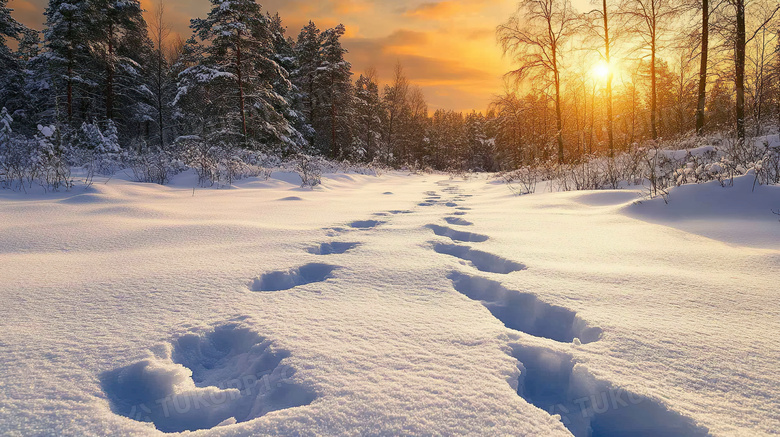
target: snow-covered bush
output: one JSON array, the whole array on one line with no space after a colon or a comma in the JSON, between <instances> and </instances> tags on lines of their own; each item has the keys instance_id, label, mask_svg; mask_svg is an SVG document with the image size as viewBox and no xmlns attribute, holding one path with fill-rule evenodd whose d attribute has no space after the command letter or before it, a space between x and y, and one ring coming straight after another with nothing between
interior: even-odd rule
<instances>
[{"instance_id":1,"label":"snow-covered bush","mask_svg":"<svg viewBox=\"0 0 780 437\"><path fill-rule=\"evenodd\" d=\"M504 180L510 188L515 194L522 195L535 193L540 177L540 171L538 167L532 166L527 166L508 172L502 172L498 174L498 177Z\"/></svg>"},{"instance_id":2,"label":"snow-covered bush","mask_svg":"<svg viewBox=\"0 0 780 437\"><path fill-rule=\"evenodd\" d=\"M295 170L301 178L302 182L302 187L307 187L312 188L321 184L321 176L326 165L327 161L321 157L311 156L303 154L298 154L294 160Z\"/></svg>"},{"instance_id":3,"label":"snow-covered bush","mask_svg":"<svg viewBox=\"0 0 780 437\"><path fill-rule=\"evenodd\" d=\"M236 181L249 177L258 177L266 179L270 176L269 164L274 163L275 160L261 153L222 143L218 145L210 144L195 135L177 139L176 146L186 166L195 170L199 178L199 183L203 186L212 186L221 184L230 185Z\"/></svg>"},{"instance_id":4,"label":"snow-covered bush","mask_svg":"<svg viewBox=\"0 0 780 437\"><path fill-rule=\"evenodd\" d=\"M14 135L11 127L13 120L4 107L0 114L0 183L4 189L25 190L37 184L47 190L69 189L74 185L71 177L70 148L64 140L60 130L55 126L38 126L38 133L32 138Z\"/></svg>"},{"instance_id":5,"label":"snow-covered bush","mask_svg":"<svg viewBox=\"0 0 780 437\"><path fill-rule=\"evenodd\" d=\"M154 183L162 185L168 183L171 177L181 172L186 168L183 162L177 158L170 152L158 149L154 149L141 153L136 153L128 155L128 163L136 181L146 183Z\"/></svg>"},{"instance_id":6,"label":"snow-covered bush","mask_svg":"<svg viewBox=\"0 0 780 437\"><path fill-rule=\"evenodd\" d=\"M108 120L102 130L97 123L83 123L80 128L69 135L67 139L70 144L72 152L71 160L74 165L83 166L87 172L85 181L89 185L95 175L111 176L124 167L129 154L120 146L117 128L113 121Z\"/></svg>"}]
</instances>

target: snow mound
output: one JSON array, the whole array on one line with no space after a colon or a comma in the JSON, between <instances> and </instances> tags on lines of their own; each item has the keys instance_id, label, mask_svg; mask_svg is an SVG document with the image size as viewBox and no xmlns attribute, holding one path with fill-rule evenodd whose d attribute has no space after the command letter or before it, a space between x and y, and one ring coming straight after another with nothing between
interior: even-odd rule
<instances>
[{"instance_id":1,"label":"snow mound","mask_svg":"<svg viewBox=\"0 0 780 437\"><path fill-rule=\"evenodd\" d=\"M329 243L323 243L318 246L312 247L308 249L308 252L315 255L319 255L324 256L324 255L343 254L359 246L361 243L351 242L333 242Z\"/></svg>"},{"instance_id":2,"label":"snow mound","mask_svg":"<svg viewBox=\"0 0 780 437\"><path fill-rule=\"evenodd\" d=\"M771 249L780 248L780 228L779 217L772 212L780 210L780 186L754 186L754 176L749 174L734 179L733 185L724 187L716 181L710 183L685 185L674 188L670 191L667 205L661 197L626 206L622 210L624 214L645 221L668 226L730 244Z\"/></svg>"},{"instance_id":3,"label":"snow mound","mask_svg":"<svg viewBox=\"0 0 780 437\"><path fill-rule=\"evenodd\" d=\"M585 344L597 341L601 338L602 332L601 328L589 326L587 322L578 317L574 311L558 306L551 305L542 301L535 295L507 289L499 283L483 278L466 275L458 272L453 272L448 276L457 291L474 300L480 301L495 317L504 323L506 327L538 337L547 338L556 341L569 343L578 339L580 344Z\"/></svg>"},{"instance_id":4,"label":"snow mound","mask_svg":"<svg viewBox=\"0 0 780 437\"><path fill-rule=\"evenodd\" d=\"M597 380L583 365L575 363L571 355L539 347L512 345L512 354L519 362L520 375L517 391L519 396L548 413L559 415L562 422L575 437L611 437L616 436L649 437L663 436L694 437L710 435L707 429L696 425L693 420L670 410L661 403L649 398L614 386L609 382Z\"/></svg>"},{"instance_id":5,"label":"snow mound","mask_svg":"<svg viewBox=\"0 0 780 437\"><path fill-rule=\"evenodd\" d=\"M607 190L609 191L588 192L588 193L579 195L574 198L578 203L591 206L607 206L622 205L630 202L634 202L639 199L640 195L639 191L621 190Z\"/></svg>"},{"instance_id":6,"label":"snow mound","mask_svg":"<svg viewBox=\"0 0 780 437\"><path fill-rule=\"evenodd\" d=\"M488 240L488 236L475 233L460 231L446 227L433 224L426 225L426 227L434 232L438 236L447 237L454 241L467 242L484 242Z\"/></svg>"},{"instance_id":7,"label":"snow mound","mask_svg":"<svg viewBox=\"0 0 780 437\"><path fill-rule=\"evenodd\" d=\"M507 274L526 269L526 265L513 261L492 254L472 249L466 246L439 243L435 243L433 247L437 253L449 255L469 262L477 269L481 271L490 273Z\"/></svg>"},{"instance_id":8,"label":"snow mound","mask_svg":"<svg viewBox=\"0 0 780 437\"><path fill-rule=\"evenodd\" d=\"M251 330L229 323L203 335L189 334L174 341L171 356L166 360L148 359L100 375L101 384L115 413L140 421L153 423L158 430L169 433L207 429L222 425L249 421L273 411L310 404L316 398L312 392L292 381L294 369L281 363L290 353L273 347L272 343Z\"/></svg>"},{"instance_id":9,"label":"snow mound","mask_svg":"<svg viewBox=\"0 0 780 437\"><path fill-rule=\"evenodd\" d=\"M318 282L322 282L330 278L331 274L337 267L332 265L319 263L311 263L303 266L285 271L277 271L264 274L259 277L252 280L249 286L252 291L260 292L279 291L288 290L300 286Z\"/></svg>"}]
</instances>

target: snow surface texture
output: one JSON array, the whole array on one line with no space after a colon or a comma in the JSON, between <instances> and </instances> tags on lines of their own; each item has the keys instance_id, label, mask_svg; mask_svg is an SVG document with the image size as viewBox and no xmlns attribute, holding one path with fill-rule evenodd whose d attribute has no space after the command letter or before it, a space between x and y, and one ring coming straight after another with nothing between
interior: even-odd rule
<instances>
[{"instance_id":1,"label":"snow surface texture","mask_svg":"<svg viewBox=\"0 0 780 437\"><path fill-rule=\"evenodd\" d=\"M377 178L353 175L326 175L317 190L301 190L290 175L276 173L267 181L245 181L229 190L192 190L193 175L182 174L166 187L130 183L119 178L62 194L0 193L0 369L0 435L154 435L191 430L210 436L279 435L424 435L633 436L770 435L780 428L780 347L772 334L780 330L779 247L761 243L753 222L780 224L761 215L765 202L780 199L773 187L747 194L740 179L730 188L703 186L672 190L669 207L655 200L634 205L638 191L559 193L514 197L507 188L481 179L461 180L394 173ZM720 209L705 208L711 195L742 209L733 223L721 224Z\"/></svg>"}]
</instances>

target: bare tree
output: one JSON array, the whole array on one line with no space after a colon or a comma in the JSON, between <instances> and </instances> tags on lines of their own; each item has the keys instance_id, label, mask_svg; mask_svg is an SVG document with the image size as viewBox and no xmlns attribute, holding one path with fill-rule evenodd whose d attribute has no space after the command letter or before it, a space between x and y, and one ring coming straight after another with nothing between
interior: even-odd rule
<instances>
[{"instance_id":1,"label":"bare tree","mask_svg":"<svg viewBox=\"0 0 780 437\"><path fill-rule=\"evenodd\" d=\"M651 91L650 95L651 103L650 113L651 135L654 140L658 139L657 117L658 113L657 78L657 64L659 48L662 46L664 34L668 31L670 23L681 14L688 7L681 2L673 0L623 0L621 7L622 14L629 18L630 25L636 25L635 32L641 39L641 48L648 50L650 58L650 69Z\"/></svg>"},{"instance_id":2,"label":"bare tree","mask_svg":"<svg viewBox=\"0 0 780 437\"><path fill-rule=\"evenodd\" d=\"M555 103L558 153L558 163L564 163L564 150L561 99L561 90L562 50L568 39L578 30L579 23L569 0L522 0L519 4L517 10L507 22L497 28L497 36L505 54L513 56L518 65L517 69L507 73L519 81L529 77L549 80L551 75L555 93L554 99Z\"/></svg>"},{"instance_id":3,"label":"bare tree","mask_svg":"<svg viewBox=\"0 0 780 437\"><path fill-rule=\"evenodd\" d=\"M168 39L171 33L171 28L165 20L165 7L164 0L158 0L152 13L152 18L149 23L149 33L154 46L154 53L152 69L153 76L152 81L153 91L155 95L155 109L157 113L159 136L159 147L165 148L165 133L166 127L164 119L165 110L167 106L165 99L166 89L169 81L168 72L168 62L166 58L166 48Z\"/></svg>"},{"instance_id":4,"label":"bare tree","mask_svg":"<svg viewBox=\"0 0 780 437\"><path fill-rule=\"evenodd\" d=\"M701 26L701 42L700 65L698 95L696 117L696 132L698 136L703 135L703 131L705 119L706 97L708 73L709 43L709 27L711 10L709 0L701 0L702 23Z\"/></svg>"},{"instance_id":5,"label":"bare tree","mask_svg":"<svg viewBox=\"0 0 780 437\"><path fill-rule=\"evenodd\" d=\"M780 9L780 5L774 5L764 11L762 19L748 38L746 23L746 8L750 0L727 0L734 18L733 25L726 23L722 26L728 31L727 39L733 44L734 56L734 74L736 93L736 127L738 140L744 141L746 137L745 116L745 84L747 49L747 45L756 38L759 34L774 18ZM729 12L724 19L727 20L732 16Z\"/></svg>"},{"instance_id":6,"label":"bare tree","mask_svg":"<svg viewBox=\"0 0 780 437\"><path fill-rule=\"evenodd\" d=\"M607 66L606 91L607 127L609 154L610 158L614 156L614 128L613 87L614 73L612 63L612 55L614 43L614 32L611 32L611 22L612 12L608 7L607 0L601 0L601 9L595 9L588 14L599 22L597 23L590 22L588 27L591 33L596 34L604 47L604 51L600 55Z\"/></svg>"},{"instance_id":7,"label":"bare tree","mask_svg":"<svg viewBox=\"0 0 780 437\"><path fill-rule=\"evenodd\" d=\"M387 114L387 122L385 132L385 142L389 153L395 150L398 145L398 121L407 103L409 94L410 84L404 73L402 65L399 60L396 65L392 84L385 86L383 97Z\"/></svg>"}]
</instances>

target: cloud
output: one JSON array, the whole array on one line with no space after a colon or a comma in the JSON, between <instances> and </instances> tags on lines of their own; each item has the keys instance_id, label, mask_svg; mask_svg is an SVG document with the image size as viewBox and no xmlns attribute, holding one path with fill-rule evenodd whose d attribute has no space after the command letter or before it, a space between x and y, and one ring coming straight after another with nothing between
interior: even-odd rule
<instances>
[{"instance_id":1,"label":"cloud","mask_svg":"<svg viewBox=\"0 0 780 437\"><path fill-rule=\"evenodd\" d=\"M416 17L426 19L437 19L449 17L458 14L463 10L463 6L459 3L454 1L440 1L442 2L425 3L408 10L403 14L408 17Z\"/></svg>"}]
</instances>

